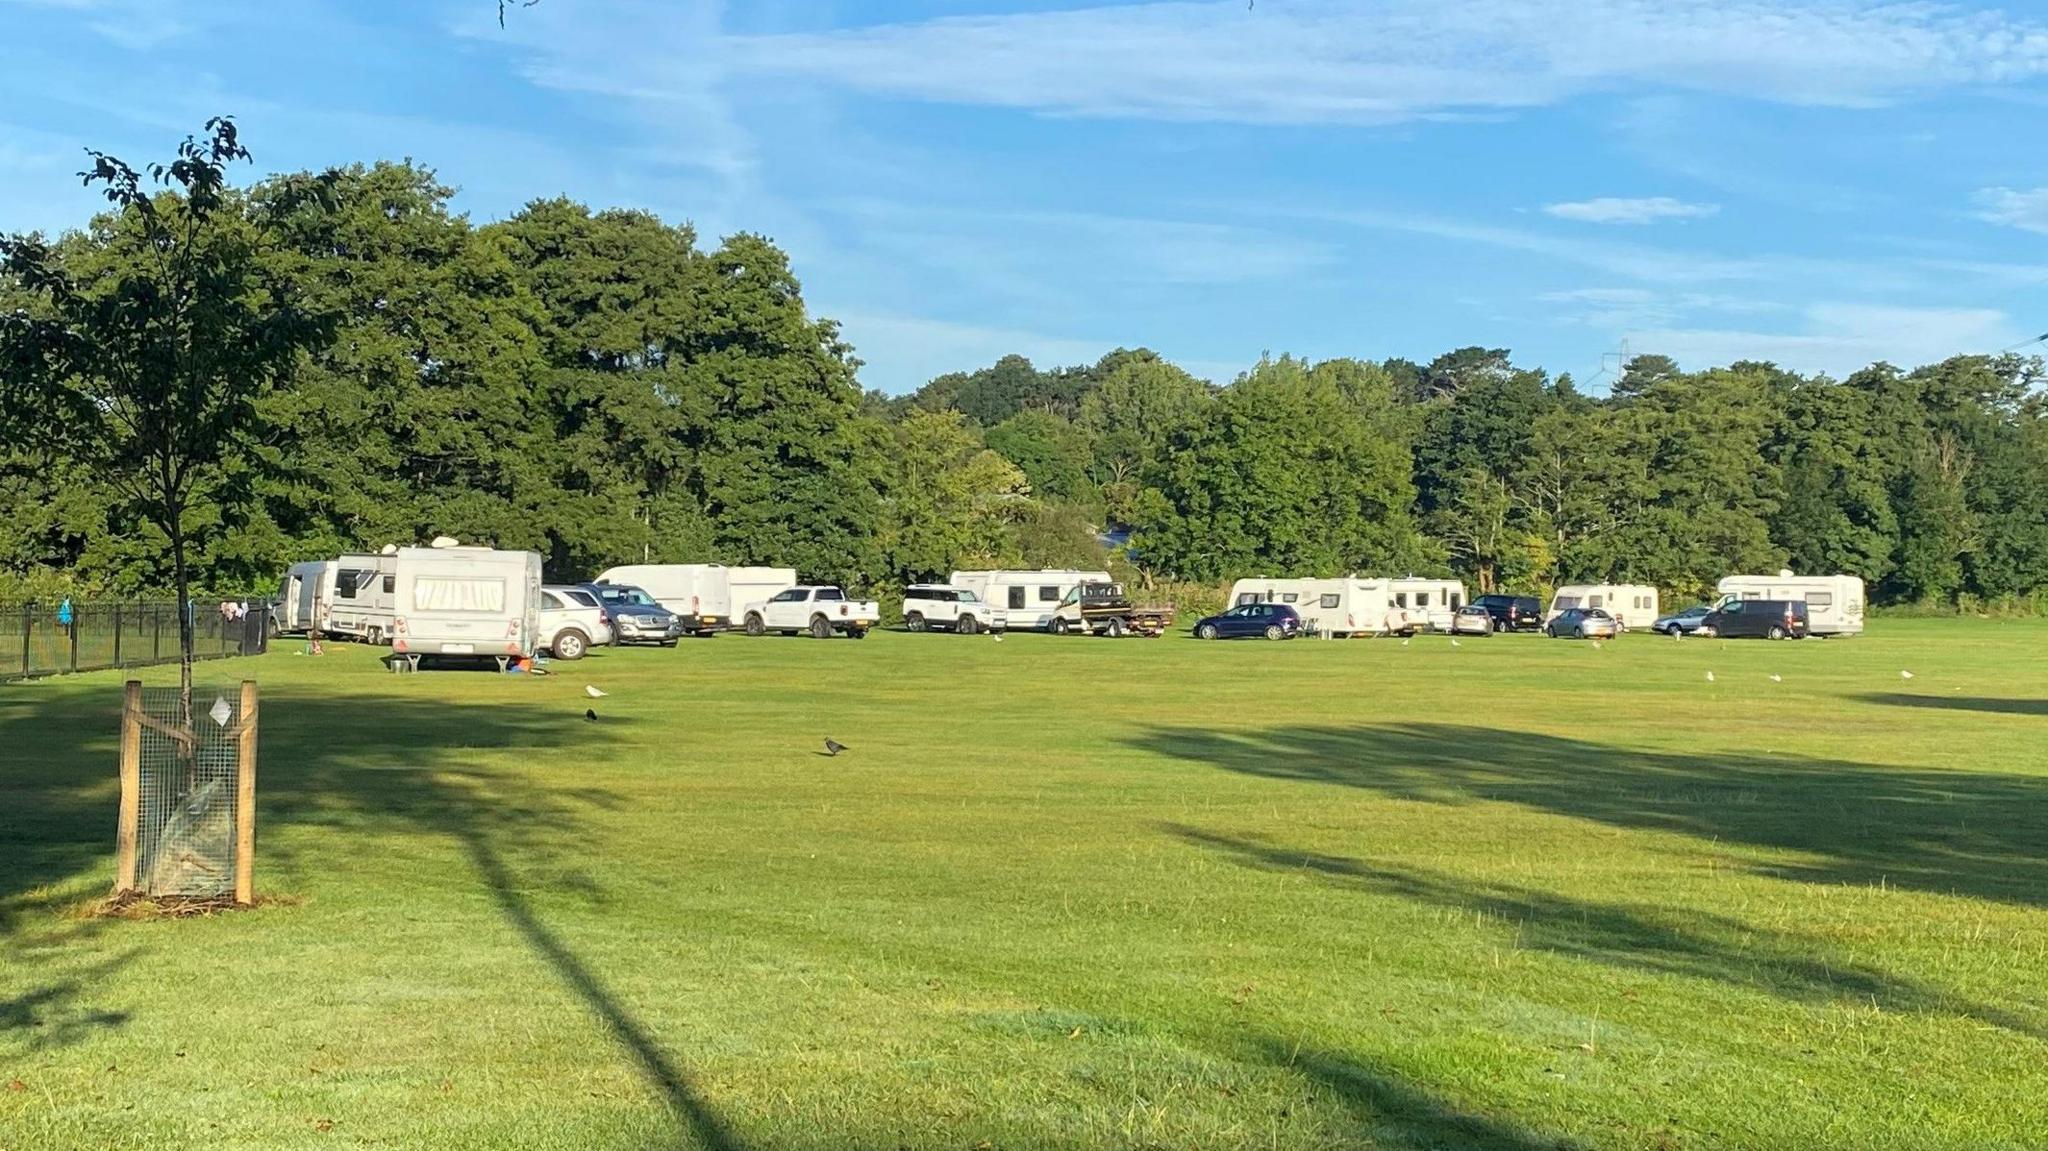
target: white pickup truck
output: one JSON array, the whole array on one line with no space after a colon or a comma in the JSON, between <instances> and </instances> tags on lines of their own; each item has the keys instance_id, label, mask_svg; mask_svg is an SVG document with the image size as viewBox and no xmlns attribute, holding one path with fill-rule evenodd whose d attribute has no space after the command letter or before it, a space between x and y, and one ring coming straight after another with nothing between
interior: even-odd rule
<instances>
[{"instance_id":1,"label":"white pickup truck","mask_svg":"<svg viewBox=\"0 0 2048 1151\"><path fill-rule=\"evenodd\" d=\"M747 604L741 611L744 631L752 637L774 632L792 634L807 632L815 638L828 638L837 632L859 640L879 621L879 606L876 602L850 600L840 587L827 585L800 585L786 590L766 600Z\"/></svg>"}]
</instances>

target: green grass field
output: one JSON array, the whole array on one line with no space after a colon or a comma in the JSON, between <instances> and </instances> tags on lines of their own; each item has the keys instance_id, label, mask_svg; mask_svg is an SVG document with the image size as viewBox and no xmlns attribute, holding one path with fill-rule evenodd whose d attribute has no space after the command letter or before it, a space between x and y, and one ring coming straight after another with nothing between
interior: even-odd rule
<instances>
[{"instance_id":1,"label":"green grass field","mask_svg":"<svg viewBox=\"0 0 2048 1151\"><path fill-rule=\"evenodd\" d=\"M881 635L864 643L725 637L668 651L601 652L549 679L452 672L391 677L361 648L203 665L202 684L256 677L264 692L258 886L275 904L207 919L128 921L86 915L112 882L118 674L0 687L0 1148L761 1148L1976 1148L2044 1146L2048 1112L2048 624L1881 620L1856 641L1719 643L1632 636L1602 647L1521 637L1289 644ZM585 683L611 691L587 724ZM828 734L854 749L836 760L816 753Z\"/></svg>"}]
</instances>

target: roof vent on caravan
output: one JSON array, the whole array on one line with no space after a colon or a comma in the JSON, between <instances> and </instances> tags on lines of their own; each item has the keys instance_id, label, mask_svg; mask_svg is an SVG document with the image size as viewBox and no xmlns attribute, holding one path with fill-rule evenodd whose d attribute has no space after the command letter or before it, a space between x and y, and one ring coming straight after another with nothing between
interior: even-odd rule
<instances>
[{"instance_id":1,"label":"roof vent on caravan","mask_svg":"<svg viewBox=\"0 0 2048 1151\"><path fill-rule=\"evenodd\" d=\"M443 535L436 537L431 541L429 547L437 549L447 549L459 546L459 541L452 537Z\"/></svg>"}]
</instances>

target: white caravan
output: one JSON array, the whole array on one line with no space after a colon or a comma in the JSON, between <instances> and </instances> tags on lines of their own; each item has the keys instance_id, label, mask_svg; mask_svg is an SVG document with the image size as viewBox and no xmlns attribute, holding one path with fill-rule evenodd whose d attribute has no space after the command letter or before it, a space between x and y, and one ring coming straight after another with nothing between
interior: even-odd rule
<instances>
[{"instance_id":1,"label":"white caravan","mask_svg":"<svg viewBox=\"0 0 2048 1151\"><path fill-rule=\"evenodd\" d=\"M394 616L397 550L393 547L382 554L344 554L337 560L324 630L331 634L351 636L372 644L380 644L389 640Z\"/></svg>"},{"instance_id":2,"label":"white caravan","mask_svg":"<svg viewBox=\"0 0 2048 1151\"><path fill-rule=\"evenodd\" d=\"M1016 570L955 571L949 576L948 585L973 591L980 600L1005 613L1005 626L1013 631L1043 628L1068 592L1080 584L1114 582L1107 571L1042 569L1036 571Z\"/></svg>"},{"instance_id":3,"label":"white caravan","mask_svg":"<svg viewBox=\"0 0 2048 1151\"><path fill-rule=\"evenodd\" d=\"M1397 579L1349 577L1334 578L1284 578L1258 577L1236 580L1229 593L1232 607L1264 602L1291 605L1314 632L1334 636L1410 634L1433 626L1448 630L1450 618L1464 602L1464 588L1455 581L1428 580L1411 577Z\"/></svg>"},{"instance_id":4,"label":"white caravan","mask_svg":"<svg viewBox=\"0 0 2048 1151\"><path fill-rule=\"evenodd\" d=\"M702 635L733 626L737 611L747 603L764 601L797 584L797 574L794 568L705 564L644 564L613 567L599 574L596 582L636 586L681 618L683 630Z\"/></svg>"},{"instance_id":5,"label":"white caravan","mask_svg":"<svg viewBox=\"0 0 2048 1151\"><path fill-rule=\"evenodd\" d=\"M532 656L540 643L539 620L542 560L536 552L457 546L399 549L396 554L395 609L391 635L394 653L414 657L425 655L470 656L504 661Z\"/></svg>"},{"instance_id":6,"label":"white caravan","mask_svg":"<svg viewBox=\"0 0 2048 1151\"><path fill-rule=\"evenodd\" d=\"M338 565L333 559L297 563L290 566L281 582L277 603L273 609L276 631L286 634L302 634L325 629Z\"/></svg>"},{"instance_id":7,"label":"white caravan","mask_svg":"<svg viewBox=\"0 0 2048 1151\"><path fill-rule=\"evenodd\" d=\"M1863 579L1852 575L1798 576L1787 569L1775 576L1735 575L1720 579L1717 589L1724 599L1755 600L1759 599L1804 600L1808 607L1808 634L1818 636L1860 634L1864 629L1865 589Z\"/></svg>"},{"instance_id":8,"label":"white caravan","mask_svg":"<svg viewBox=\"0 0 2048 1151\"><path fill-rule=\"evenodd\" d=\"M1388 580L1395 608L1407 612L1412 620L1437 631L1450 632L1457 610L1466 605L1466 589L1460 581L1409 576Z\"/></svg>"},{"instance_id":9,"label":"white caravan","mask_svg":"<svg viewBox=\"0 0 2048 1151\"><path fill-rule=\"evenodd\" d=\"M1660 616L1659 594L1656 588L1645 585L1604 585L1565 585L1557 588L1545 617L1546 623L1565 610L1577 608L1597 608L1605 610L1617 620L1624 629L1649 629Z\"/></svg>"}]
</instances>

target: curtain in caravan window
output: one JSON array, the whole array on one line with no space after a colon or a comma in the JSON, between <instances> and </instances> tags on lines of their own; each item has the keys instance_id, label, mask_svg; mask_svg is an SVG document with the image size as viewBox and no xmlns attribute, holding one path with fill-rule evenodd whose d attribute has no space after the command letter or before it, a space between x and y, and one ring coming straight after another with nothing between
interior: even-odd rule
<instances>
[{"instance_id":1,"label":"curtain in caravan window","mask_svg":"<svg viewBox=\"0 0 2048 1151\"><path fill-rule=\"evenodd\" d=\"M1340 596L1335 593L1328 593L1321 596L1320 601L1320 607L1326 609L1334 609L1338 607L1340 602Z\"/></svg>"},{"instance_id":2,"label":"curtain in caravan window","mask_svg":"<svg viewBox=\"0 0 2048 1151\"><path fill-rule=\"evenodd\" d=\"M505 584L501 579L468 577L421 577L415 580L414 610L425 612L477 612L494 613L503 612L505 605Z\"/></svg>"},{"instance_id":3,"label":"curtain in caravan window","mask_svg":"<svg viewBox=\"0 0 2048 1151\"><path fill-rule=\"evenodd\" d=\"M1828 610L1832 608L1834 600L1832 593L1825 591L1808 592L1805 598L1810 609Z\"/></svg>"},{"instance_id":4,"label":"curtain in caravan window","mask_svg":"<svg viewBox=\"0 0 2048 1151\"><path fill-rule=\"evenodd\" d=\"M1022 586L1011 586L1008 590L1008 607L1012 609L1023 609L1026 605L1026 588Z\"/></svg>"},{"instance_id":5,"label":"curtain in caravan window","mask_svg":"<svg viewBox=\"0 0 2048 1151\"><path fill-rule=\"evenodd\" d=\"M1590 595L1587 600L1587 606L1594 608L1599 608L1604 606L1604 597L1600 595Z\"/></svg>"}]
</instances>

